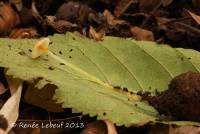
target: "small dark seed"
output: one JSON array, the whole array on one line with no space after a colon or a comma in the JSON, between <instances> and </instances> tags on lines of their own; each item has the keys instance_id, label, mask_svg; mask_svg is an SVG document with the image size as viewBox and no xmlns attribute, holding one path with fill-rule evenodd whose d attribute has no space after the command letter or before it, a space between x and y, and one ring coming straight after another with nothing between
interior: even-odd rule
<instances>
[{"instance_id":1,"label":"small dark seed","mask_svg":"<svg viewBox=\"0 0 200 134\"><path fill-rule=\"evenodd\" d=\"M60 52L58 53L62 55L62 51L58 51Z\"/></svg>"}]
</instances>

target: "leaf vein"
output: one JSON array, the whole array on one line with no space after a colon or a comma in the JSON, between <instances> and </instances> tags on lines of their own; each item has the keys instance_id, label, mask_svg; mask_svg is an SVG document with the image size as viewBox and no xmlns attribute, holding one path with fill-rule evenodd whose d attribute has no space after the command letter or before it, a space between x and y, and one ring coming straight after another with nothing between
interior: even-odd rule
<instances>
[{"instance_id":1,"label":"leaf vein","mask_svg":"<svg viewBox=\"0 0 200 134\"><path fill-rule=\"evenodd\" d=\"M168 70L166 66L161 63L158 59L149 53L143 48L142 48L138 45L134 45L136 46L146 53L148 55L161 66L161 69L162 67L165 71L165 73L166 71L168 75L172 78L174 77L172 73Z\"/></svg>"},{"instance_id":2,"label":"leaf vein","mask_svg":"<svg viewBox=\"0 0 200 134\"><path fill-rule=\"evenodd\" d=\"M96 66L97 70L101 73L107 83L110 84L110 83L107 77L106 76L97 64L90 59L91 58L84 54L84 53L79 47L75 46L72 47L74 47L80 51L83 55L85 57L95 66ZM69 45L67 46L71 46L73 45Z\"/></svg>"},{"instance_id":3,"label":"leaf vein","mask_svg":"<svg viewBox=\"0 0 200 134\"><path fill-rule=\"evenodd\" d=\"M100 46L102 46L110 53L112 57L118 61L118 64L119 62L121 66L125 68L128 73L134 78L140 87L141 89L145 89L144 88L141 83L135 75L131 72L127 66L123 64L121 60L114 55L108 48L103 45Z\"/></svg>"},{"instance_id":4,"label":"leaf vein","mask_svg":"<svg viewBox=\"0 0 200 134\"><path fill-rule=\"evenodd\" d=\"M184 59L188 59L187 60L193 67L197 72L200 72L200 70L198 70L198 69L186 56L178 49L174 49L183 56L186 58Z\"/></svg>"}]
</instances>

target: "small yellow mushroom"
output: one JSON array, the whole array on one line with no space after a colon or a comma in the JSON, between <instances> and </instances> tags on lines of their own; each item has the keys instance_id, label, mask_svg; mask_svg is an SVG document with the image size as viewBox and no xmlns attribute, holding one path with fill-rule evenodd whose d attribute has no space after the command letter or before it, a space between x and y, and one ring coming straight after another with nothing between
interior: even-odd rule
<instances>
[{"instance_id":1,"label":"small yellow mushroom","mask_svg":"<svg viewBox=\"0 0 200 134\"><path fill-rule=\"evenodd\" d=\"M35 44L33 48L31 56L33 59L37 58L44 53L48 51L48 47L50 42L50 39L48 38L44 38L42 39Z\"/></svg>"}]
</instances>

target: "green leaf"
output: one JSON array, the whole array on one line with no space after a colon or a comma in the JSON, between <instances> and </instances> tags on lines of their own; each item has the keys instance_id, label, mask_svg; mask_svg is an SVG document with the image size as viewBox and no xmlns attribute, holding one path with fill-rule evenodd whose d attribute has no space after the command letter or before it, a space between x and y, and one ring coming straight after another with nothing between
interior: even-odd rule
<instances>
[{"instance_id":1,"label":"green leaf","mask_svg":"<svg viewBox=\"0 0 200 134\"><path fill-rule=\"evenodd\" d=\"M96 42L83 37L79 35L69 33L66 35L56 35L50 38L53 43L49 48L51 52L43 55L37 59L31 59L30 56L32 47L38 40L18 40L2 39L0 45L0 66L8 68L7 75L12 75L15 77L30 81L36 79L40 79L36 86L37 88L41 89L48 84L52 84L57 86L54 97L57 101L57 103L62 103L62 107L67 108L72 108L73 112L81 112L84 114L89 114L92 116L98 115L98 119L110 119L119 125L142 125L151 122L156 122L160 119L157 111L146 102L140 100L140 97L136 93L141 90L151 92L153 96L156 91L163 91L167 89L168 84L173 77L188 71L195 71L199 72L200 66L200 55L197 51L182 49L174 49L164 45L157 45L152 42L146 42L129 40L113 37L106 37L103 42ZM113 88L119 86L122 88L127 88L129 91ZM187 125L188 122L178 123L182 125ZM53 55L54 52L57 56Z\"/></svg>"}]
</instances>

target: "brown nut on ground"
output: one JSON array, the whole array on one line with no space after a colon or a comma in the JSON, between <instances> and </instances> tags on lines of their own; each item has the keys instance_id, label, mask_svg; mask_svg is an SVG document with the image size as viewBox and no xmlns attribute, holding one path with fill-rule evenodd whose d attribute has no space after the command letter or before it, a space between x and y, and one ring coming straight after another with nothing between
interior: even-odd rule
<instances>
[{"instance_id":1,"label":"brown nut on ground","mask_svg":"<svg viewBox=\"0 0 200 134\"><path fill-rule=\"evenodd\" d=\"M18 23L19 25L19 17L18 15L12 8L9 4L6 4L2 2L0 2L0 35L5 35L11 31L13 27L14 28Z\"/></svg>"},{"instance_id":2,"label":"brown nut on ground","mask_svg":"<svg viewBox=\"0 0 200 134\"><path fill-rule=\"evenodd\" d=\"M159 113L169 115L175 117L176 117L180 120L185 120L196 121L200 122L200 73L192 72L187 72L176 77L172 80L169 86L169 89L157 96L148 98L149 103L159 111Z\"/></svg>"}]
</instances>

